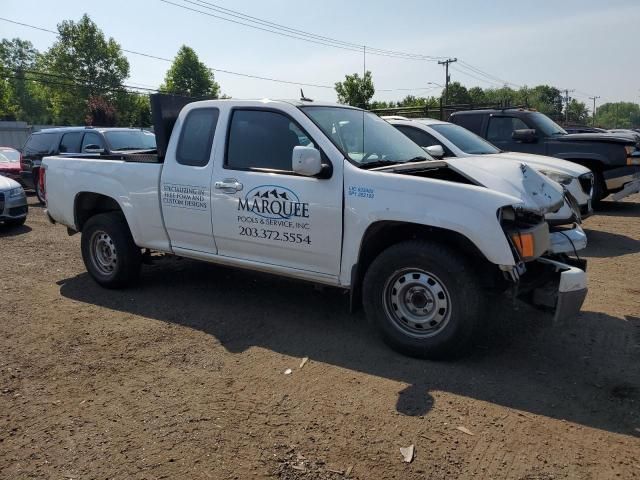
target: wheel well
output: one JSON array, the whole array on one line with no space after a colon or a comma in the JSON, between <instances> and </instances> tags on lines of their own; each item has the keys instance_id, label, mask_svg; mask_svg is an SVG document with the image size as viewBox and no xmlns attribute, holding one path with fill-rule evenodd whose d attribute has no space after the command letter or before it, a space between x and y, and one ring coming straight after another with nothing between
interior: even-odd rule
<instances>
[{"instance_id":1,"label":"wheel well","mask_svg":"<svg viewBox=\"0 0 640 480\"><path fill-rule=\"evenodd\" d=\"M498 271L494 267L471 241L460 233L441 228L410 223L391 221L381 221L369 226L363 237L357 263L352 269L351 282L352 308L354 307L353 302L358 302L360 298L360 289L365 273L375 258L383 251L393 245L404 241L418 239L434 241L445 244L455 250L462 253L476 271L485 274L479 276L487 286L493 285L492 275L485 275L487 271Z\"/></svg>"},{"instance_id":2,"label":"wheel well","mask_svg":"<svg viewBox=\"0 0 640 480\"><path fill-rule=\"evenodd\" d=\"M81 192L76 197L74 209L75 224L78 231L82 231L82 228L88 219L97 214L115 211L122 211L118 203L112 198L105 195L89 192Z\"/></svg>"}]
</instances>

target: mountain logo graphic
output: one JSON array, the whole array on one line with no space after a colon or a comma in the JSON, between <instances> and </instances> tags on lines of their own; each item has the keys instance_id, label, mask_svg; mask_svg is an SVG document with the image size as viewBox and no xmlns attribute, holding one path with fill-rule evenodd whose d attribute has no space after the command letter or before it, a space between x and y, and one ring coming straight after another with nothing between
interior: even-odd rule
<instances>
[{"instance_id":1,"label":"mountain logo graphic","mask_svg":"<svg viewBox=\"0 0 640 480\"><path fill-rule=\"evenodd\" d=\"M288 188L282 186L272 185L262 185L255 187L248 191L244 198L238 199L238 211L242 211L254 214L266 219L274 219L309 218L309 204L301 201L297 194Z\"/></svg>"}]
</instances>

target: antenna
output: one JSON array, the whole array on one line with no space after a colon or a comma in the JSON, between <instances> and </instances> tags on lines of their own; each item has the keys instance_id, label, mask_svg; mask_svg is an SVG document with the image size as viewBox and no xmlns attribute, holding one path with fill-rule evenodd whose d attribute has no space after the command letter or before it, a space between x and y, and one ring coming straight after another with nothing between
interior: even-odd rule
<instances>
[{"instance_id":1,"label":"antenna","mask_svg":"<svg viewBox=\"0 0 640 480\"><path fill-rule=\"evenodd\" d=\"M300 101L312 102L313 100L310 98L305 97L304 92L303 94L303 90L301 87L300 92L300 96L301 94Z\"/></svg>"}]
</instances>

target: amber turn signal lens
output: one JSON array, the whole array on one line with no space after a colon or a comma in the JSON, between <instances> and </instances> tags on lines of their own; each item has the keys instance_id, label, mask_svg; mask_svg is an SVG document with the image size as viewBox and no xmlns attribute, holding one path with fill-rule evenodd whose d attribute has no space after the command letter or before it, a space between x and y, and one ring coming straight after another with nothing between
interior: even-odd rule
<instances>
[{"instance_id":1,"label":"amber turn signal lens","mask_svg":"<svg viewBox=\"0 0 640 480\"><path fill-rule=\"evenodd\" d=\"M515 233L510 236L515 245L518 251L523 258L529 258L534 256L534 238L533 234L529 233Z\"/></svg>"}]
</instances>

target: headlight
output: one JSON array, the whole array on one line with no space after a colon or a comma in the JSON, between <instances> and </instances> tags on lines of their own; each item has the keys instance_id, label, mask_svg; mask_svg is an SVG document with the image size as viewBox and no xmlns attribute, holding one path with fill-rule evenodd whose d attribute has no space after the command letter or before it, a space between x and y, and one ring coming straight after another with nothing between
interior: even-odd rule
<instances>
[{"instance_id":1,"label":"headlight","mask_svg":"<svg viewBox=\"0 0 640 480\"><path fill-rule=\"evenodd\" d=\"M541 170L540 172L549 178L563 185L569 185L573 180L573 176L556 171Z\"/></svg>"},{"instance_id":2,"label":"headlight","mask_svg":"<svg viewBox=\"0 0 640 480\"><path fill-rule=\"evenodd\" d=\"M9 198L14 198L24 196L24 191L22 187L16 187L18 188L11 189L9 192Z\"/></svg>"},{"instance_id":3,"label":"headlight","mask_svg":"<svg viewBox=\"0 0 640 480\"><path fill-rule=\"evenodd\" d=\"M624 147L627 155L631 155L635 152L636 148L634 145L628 145Z\"/></svg>"}]
</instances>

